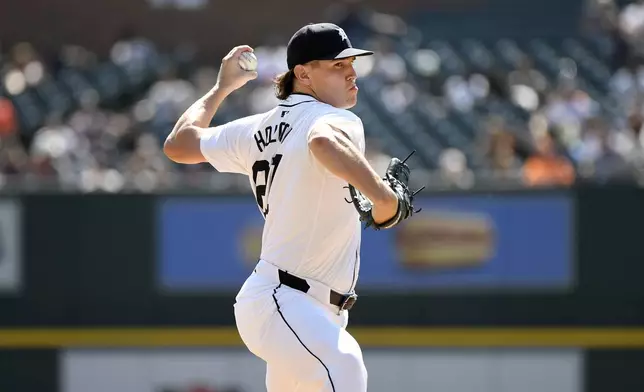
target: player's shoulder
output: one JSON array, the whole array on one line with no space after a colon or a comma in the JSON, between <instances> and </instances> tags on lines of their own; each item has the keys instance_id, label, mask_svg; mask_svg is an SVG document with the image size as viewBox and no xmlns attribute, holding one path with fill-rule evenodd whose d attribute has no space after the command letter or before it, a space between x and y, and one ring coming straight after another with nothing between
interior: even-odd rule
<instances>
[{"instance_id":1,"label":"player's shoulder","mask_svg":"<svg viewBox=\"0 0 644 392\"><path fill-rule=\"evenodd\" d=\"M340 119L349 122L353 122L361 124L361 119L354 113L349 110L345 109L338 108L328 104L321 102L317 102L315 106L316 106L315 116L318 118L329 118Z\"/></svg>"},{"instance_id":2,"label":"player's shoulder","mask_svg":"<svg viewBox=\"0 0 644 392\"><path fill-rule=\"evenodd\" d=\"M234 120L229 123L241 126L248 126L262 122L272 113L270 112L266 112L248 115Z\"/></svg>"},{"instance_id":3,"label":"player's shoulder","mask_svg":"<svg viewBox=\"0 0 644 392\"><path fill-rule=\"evenodd\" d=\"M353 121L360 121L359 117L349 110L338 108L324 102L323 102L312 96L304 93L292 93L290 96L283 100L279 100L278 107L282 107L282 109L289 108L298 112L298 114L306 114L309 118L311 117L316 118L330 115L347 119Z\"/></svg>"},{"instance_id":4,"label":"player's shoulder","mask_svg":"<svg viewBox=\"0 0 644 392\"><path fill-rule=\"evenodd\" d=\"M318 116L313 120L311 130L316 129L318 125L330 126L343 132L356 145L362 149L364 145L364 129L363 124L359 117L351 111L334 107L330 105L324 104L325 105L324 109L321 109Z\"/></svg>"}]
</instances>

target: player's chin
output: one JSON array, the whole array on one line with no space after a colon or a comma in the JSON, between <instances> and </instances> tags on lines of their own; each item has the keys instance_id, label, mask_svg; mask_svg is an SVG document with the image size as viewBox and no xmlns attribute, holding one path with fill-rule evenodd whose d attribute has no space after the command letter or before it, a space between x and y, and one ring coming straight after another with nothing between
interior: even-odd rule
<instances>
[{"instance_id":1,"label":"player's chin","mask_svg":"<svg viewBox=\"0 0 644 392\"><path fill-rule=\"evenodd\" d=\"M345 101L345 109L349 109L353 107L357 104L357 93L353 93L355 94L350 94L348 95L346 100Z\"/></svg>"}]
</instances>

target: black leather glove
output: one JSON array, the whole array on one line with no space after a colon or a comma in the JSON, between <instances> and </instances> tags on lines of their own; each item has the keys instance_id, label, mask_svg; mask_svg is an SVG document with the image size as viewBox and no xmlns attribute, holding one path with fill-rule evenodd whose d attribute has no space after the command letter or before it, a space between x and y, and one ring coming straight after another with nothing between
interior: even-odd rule
<instances>
[{"instance_id":1,"label":"black leather glove","mask_svg":"<svg viewBox=\"0 0 644 392\"><path fill-rule=\"evenodd\" d=\"M348 187L351 197L349 202L353 203L360 216L360 220L365 223L365 229L370 226L375 230L388 229L394 227L420 210L414 212L413 200L415 195L423 189L424 187L412 193L408 187L410 175L410 170L406 162L413 152L403 161L395 157L391 159L383 179L392 189L398 198L398 208L396 213L392 218L385 222L379 224L374 221L372 214L373 203L358 190L349 183Z\"/></svg>"}]
</instances>

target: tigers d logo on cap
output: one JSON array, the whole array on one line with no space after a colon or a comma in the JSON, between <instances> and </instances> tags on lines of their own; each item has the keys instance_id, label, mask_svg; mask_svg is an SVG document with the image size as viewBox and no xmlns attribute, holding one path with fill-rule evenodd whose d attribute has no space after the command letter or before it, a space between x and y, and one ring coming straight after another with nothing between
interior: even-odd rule
<instances>
[{"instance_id":1,"label":"tigers d logo on cap","mask_svg":"<svg viewBox=\"0 0 644 392\"><path fill-rule=\"evenodd\" d=\"M316 24L309 24L303 27L296 32L289 41L287 48L287 65L290 71L298 64L304 64L316 60L330 60L361 56L372 55L372 51L355 48L352 45L349 38L344 30L340 27L331 23L318 23Z\"/></svg>"}]
</instances>

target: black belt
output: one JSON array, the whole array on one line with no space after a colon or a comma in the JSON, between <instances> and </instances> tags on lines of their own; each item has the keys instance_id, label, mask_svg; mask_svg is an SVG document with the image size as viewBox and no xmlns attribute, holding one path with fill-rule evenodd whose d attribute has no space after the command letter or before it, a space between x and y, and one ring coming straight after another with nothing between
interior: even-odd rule
<instances>
[{"instance_id":1,"label":"black belt","mask_svg":"<svg viewBox=\"0 0 644 392\"><path fill-rule=\"evenodd\" d=\"M285 271L279 269L279 277L280 283L297 290L307 293L310 287L306 280L292 275ZM330 303L337 306L342 310L351 310L357 299L357 294L342 294L330 289Z\"/></svg>"}]
</instances>

